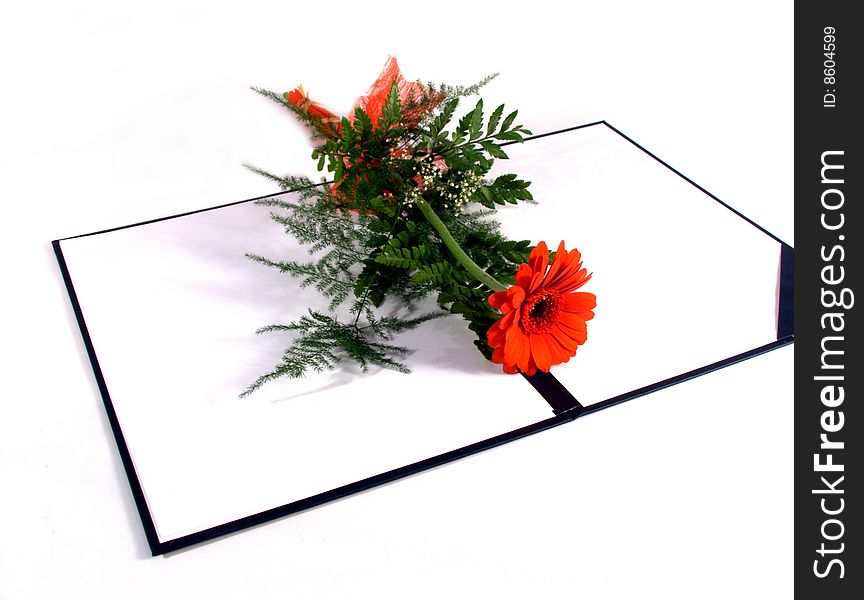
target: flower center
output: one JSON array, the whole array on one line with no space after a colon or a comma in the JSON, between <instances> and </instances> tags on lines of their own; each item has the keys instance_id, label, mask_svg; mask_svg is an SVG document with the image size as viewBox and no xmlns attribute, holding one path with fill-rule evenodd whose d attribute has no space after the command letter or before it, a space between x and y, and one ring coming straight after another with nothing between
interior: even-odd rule
<instances>
[{"instance_id":1,"label":"flower center","mask_svg":"<svg viewBox=\"0 0 864 600\"><path fill-rule=\"evenodd\" d=\"M556 323L560 312L560 295L557 291L551 290L543 290L528 297L523 304L523 309L521 319L522 326L527 333L544 333Z\"/></svg>"}]
</instances>

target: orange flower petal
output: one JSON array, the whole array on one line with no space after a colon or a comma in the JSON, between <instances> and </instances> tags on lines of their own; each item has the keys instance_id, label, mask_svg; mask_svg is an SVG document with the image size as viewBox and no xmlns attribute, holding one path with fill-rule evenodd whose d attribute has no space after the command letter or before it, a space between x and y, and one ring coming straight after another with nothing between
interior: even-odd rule
<instances>
[{"instance_id":1,"label":"orange flower petal","mask_svg":"<svg viewBox=\"0 0 864 600\"><path fill-rule=\"evenodd\" d=\"M578 313L591 310L596 307L596 297L594 294L585 292L576 292L567 294L562 297L562 308L569 312L574 312Z\"/></svg>"},{"instance_id":2,"label":"orange flower petal","mask_svg":"<svg viewBox=\"0 0 864 600\"><path fill-rule=\"evenodd\" d=\"M504 361L504 352L503 347L498 347L494 349L491 357L491 361L496 364L502 364Z\"/></svg>"},{"instance_id":3,"label":"orange flower petal","mask_svg":"<svg viewBox=\"0 0 864 600\"><path fill-rule=\"evenodd\" d=\"M596 307L595 294L573 291L592 278L582 266L581 254L576 250L567 251L563 241L559 244L555 259L550 267L548 247L541 240L531 252L527 264L519 265L516 272L516 284L505 291L489 295L489 304L502 311L502 317L487 330L487 342L493 350L492 361L503 366L503 370L508 373L519 371L532 376L538 369L548 373L553 365L568 362L576 353L579 345L587 340L587 321L595 317L592 309Z\"/></svg>"},{"instance_id":4,"label":"orange flower petal","mask_svg":"<svg viewBox=\"0 0 864 600\"><path fill-rule=\"evenodd\" d=\"M559 364L568 360L568 352L556 341L554 337L550 335L546 335L546 342L549 349L551 360L551 365Z\"/></svg>"},{"instance_id":5,"label":"orange flower petal","mask_svg":"<svg viewBox=\"0 0 864 600\"><path fill-rule=\"evenodd\" d=\"M591 275L587 273L587 270L582 268L581 255L576 249L569 252L562 251L563 245L563 241L554 262L544 283L545 286L557 288L560 293L568 293L582 286L590 279ZM560 263L558 257L562 257Z\"/></svg>"},{"instance_id":6,"label":"orange flower petal","mask_svg":"<svg viewBox=\"0 0 864 600\"><path fill-rule=\"evenodd\" d=\"M522 288L527 292L529 290L533 276L533 272L530 266L523 263L517 269L515 279L516 284Z\"/></svg>"},{"instance_id":7,"label":"orange flower petal","mask_svg":"<svg viewBox=\"0 0 864 600\"><path fill-rule=\"evenodd\" d=\"M546 373L551 369L552 361L550 350L546 342L546 336L543 334L531 334L529 337L532 357L538 368Z\"/></svg>"},{"instance_id":8,"label":"orange flower petal","mask_svg":"<svg viewBox=\"0 0 864 600\"><path fill-rule=\"evenodd\" d=\"M525 290L518 286L511 286L507 291L508 300L510 304L514 309L518 309L521 305L525 298L526 294Z\"/></svg>"},{"instance_id":9,"label":"orange flower petal","mask_svg":"<svg viewBox=\"0 0 864 600\"><path fill-rule=\"evenodd\" d=\"M527 372L530 358L530 344L528 336L518 327L511 327L507 332L505 340L505 363L514 364L520 368L523 372Z\"/></svg>"},{"instance_id":10,"label":"orange flower petal","mask_svg":"<svg viewBox=\"0 0 864 600\"><path fill-rule=\"evenodd\" d=\"M561 312L558 321L558 325L570 328L571 329L579 331L583 331L587 330L586 322L582 317L575 313Z\"/></svg>"},{"instance_id":11,"label":"orange flower petal","mask_svg":"<svg viewBox=\"0 0 864 600\"><path fill-rule=\"evenodd\" d=\"M532 251L529 256L529 261L528 265L533 274L530 285L527 290L528 293L533 293L539 287L543 280L548 266L548 248L545 242L541 241Z\"/></svg>"},{"instance_id":12,"label":"orange flower petal","mask_svg":"<svg viewBox=\"0 0 864 600\"><path fill-rule=\"evenodd\" d=\"M550 335L555 339L557 343L570 353L574 353L579 344L578 340L568 333L562 328L558 324L550 330Z\"/></svg>"},{"instance_id":13,"label":"orange flower petal","mask_svg":"<svg viewBox=\"0 0 864 600\"><path fill-rule=\"evenodd\" d=\"M561 331L573 339L579 344L583 344L587 339L587 328L584 322L580 320L572 323L566 323L562 321L559 321L558 325Z\"/></svg>"},{"instance_id":14,"label":"orange flower petal","mask_svg":"<svg viewBox=\"0 0 864 600\"><path fill-rule=\"evenodd\" d=\"M588 273L586 269L583 268L573 272L568 273L565 277L561 277L555 286L561 293L569 293L585 285L591 279L592 274Z\"/></svg>"},{"instance_id":15,"label":"orange flower petal","mask_svg":"<svg viewBox=\"0 0 864 600\"><path fill-rule=\"evenodd\" d=\"M516 317L516 313L511 313L492 325L487 331L487 339L490 346L494 348L496 347L503 346L505 341L506 331L511 327L513 322Z\"/></svg>"},{"instance_id":16,"label":"orange flower petal","mask_svg":"<svg viewBox=\"0 0 864 600\"><path fill-rule=\"evenodd\" d=\"M502 349L502 353L505 342L505 333L501 331L498 327L493 325L487 332L487 342L490 347L494 349Z\"/></svg>"},{"instance_id":17,"label":"orange flower petal","mask_svg":"<svg viewBox=\"0 0 864 600\"><path fill-rule=\"evenodd\" d=\"M488 297L488 302L492 307L500 309L507 301L507 291L499 291L495 292Z\"/></svg>"},{"instance_id":18,"label":"orange flower petal","mask_svg":"<svg viewBox=\"0 0 864 600\"><path fill-rule=\"evenodd\" d=\"M555 259L553 261L544 281L544 285L551 286L554 279L559 272L565 265L568 261L569 256L564 246L564 241L561 241L556 251Z\"/></svg>"}]
</instances>

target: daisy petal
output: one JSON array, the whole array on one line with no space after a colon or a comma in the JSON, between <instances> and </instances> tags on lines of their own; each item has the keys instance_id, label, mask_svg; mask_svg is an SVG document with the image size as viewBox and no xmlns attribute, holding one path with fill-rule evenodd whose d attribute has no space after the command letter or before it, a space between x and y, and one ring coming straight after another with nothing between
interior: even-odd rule
<instances>
[{"instance_id":1,"label":"daisy petal","mask_svg":"<svg viewBox=\"0 0 864 600\"><path fill-rule=\"evenodd\" d=\"M525 299L525 291L522 287L518 286L511 286L506 292L508 301L510 305L514 308L518 308Z\"/></svg>"},{"instance_id":2,"label":"daisy petal","mask_svg":"<svg viewBox=\"0 0 864 600\"><path fill-rule=\"evenodd\" d=\"M577 323L572 326L569 324L562 321L559 321L558 325L561 331L573 339L579 344L584 344L587 339L587 326L582 322Z\"/></svg>"},{"instance_id":3,"label":"daisy petal","mask_svg":"<svg viewBox=\"0 0 864 600\"><path fill-rule=\"evenodd\" d=\"M530 287L533 275L533 273L530 266L523 263L517 269L515 280L516 285L527 291Z\"/></svg>"},{"instance_id":4,"label":"daisy petal","mask_svg":"<svg viewBox=\"0 0 864 600\"><path fill-rule=\"evenodd\" d=\"M532 376L538 369L547 373L553 365L568 362L587 339L587 321L593 318L597 300L595 294L573 291L591 279L591 275L582 266L580 251L574 249L568 252L563 241L558 246L555 257L550 267L548 247L542 240L530 253L527 264L519 265L516 272L516 284L503 292L496 292L489 297L489 304L501 311L502 317L487 330L488 346L493 349L493 362L503 365L504 371L509 373L517 370Z\"/></svg>"},{"instance_id":5,"label":"daisy petal","mask_svg":"<svg viewBox=\"0 0 864 600\"><path fill-rule=\"evenodd\" d=\"M493 352L490 360L496 364L503 364L504 360L504 351L503 347L497 347Z\"/></svg>"},{"instance_id":6,"label":"daisy petal","mask_svg":"<svg viewBox=\"0 0 864 600\"><path fill-rule=\"evenodd\" d=\"M549 334L555 339L558 344L564 348L567 352L571 353L575 352L579 344L578 340L566 332L558 325L557 325L550 329Z\"/></svg>"},{"instance_id":7,"label":"daisy petal","mask_svg":"<svg viewBox=\"0 0 864 600\"><path fill-rule=\"evenodd\" d=\"M583 292L575 292L562 296L562 307L564 311L579 313L589 311L596 307L596 297L594 294Z\"/></svg>"},{"instance_id":8,"label":"daisy petal","mask_svg":"<svg viewBox=\"0 0 864 600\"><path fill-rule=\"evenodd\" d=\"M499 291L495 292L488 297L488 302L492 307L500 309L507 301L507 291Z\"/></svg>"},{"instance_id":9,"label":"daisy petal","mask_svg":"<svg viewBox=\"0 0 864 600\"><path fill-rule=\"evenodd\" d=\"M591 277L583 267L579 257L578 250L574 250L569 253L576 256L576 260L570 260L563 265L560 270L555 273L554 277L549 277L545 285L556 288L560 293L568 293L580 287L589 281Z\"/></svg>"},{"instance_id":10,"label":"daisy petal","mask_svg":"<svg viewBox=\"0 0 864 600\"><path fill-rule=\"evenodd\" d=\"M530 293L534 292L542 283L546 274L548 263L548 248L545 242L541 241L531 252L529 256L529 266L532 272L532 277L530 285L527 291Z\"/></svg>"},{"instance_id":11,"label":"daisy petal","mask_svg":"<svg viewBox=\"0 0 864 600\"><path fill-rule=\"evenodd\" d=\"M514 364L520 368L523 372L527 370L530 357L530 348L528 336L518 327L511 327L507 332L505 340L505 364Z\"/></svg>"},{"instance_id":12,"label":"daisy petal","mask_svg":"<svg viewBox=\"0 0 864 600\"><path fill-rule=\"evenodd\" d=\"M561 241L556 251L555 257L546 277L544 285L549 286L553 285L553 282L559 272L565 265L568 259L568 254L565 248L564 241Z\"/></svg>"},{"instance_id":13,"label":"daisy petal","mask_svg":"<svg viewBox=\"0 0 864 600\"><path fill-rule=\"evenodd\" d=\"M531 349L531 354L538 368L546 373L551 369L552 363L551 353L547 344L545 334L531 334L529 337Z\"/></svg>"},{"instance_id":14,"label":"daisy petal","mask_svg":"<svg viewBox=\"0 0 864 600\"><path fill-rule=\"evenodd\" d=\"M551 365L559 364L568 360L569 356L569 353L552 335L546 334L546 342L549 348L551 359Z\"/></svg>"}]
</instances>

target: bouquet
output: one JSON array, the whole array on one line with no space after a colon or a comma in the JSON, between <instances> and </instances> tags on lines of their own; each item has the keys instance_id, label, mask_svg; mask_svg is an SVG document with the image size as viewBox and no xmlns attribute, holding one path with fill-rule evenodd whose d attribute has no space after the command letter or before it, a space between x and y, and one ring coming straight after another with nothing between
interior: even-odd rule
<instances>
[{"instance_id":1,"label":"bouquet","mask_svg":"<svg viewBox=\"0 0 864 600\"><path fill-rule=\"evenodd\" d=\"M507 373L522 373L529 376L570 360L587 338L587 321L594 317L595 295L577 290L591 279L576 249L567 250L563 240L551 254L546 243L506 239L494 217L500 205L534 202L528 183L514 174L487 177L495 160L508 158L503 146L523 141L532 132L516 123L517 111L506 112L503 104L486 116L482 98L453 125L461 99L476 94L494 75L468 87L427 84L404 79L394 58L390 58L367 94L357 99L350 114L341 118L311 99L302 85L284 94L252 88L284 106L309 128L315 145L312 154L319 171L327 171L333 178L317 183L305 177L281 176L250 166L252 170L277 182L284 191L297 191L290 201L274 196L256 202L271 209L271 217L310 252L310 261L303 262L248 255L251 259L300 279L301 286L313 286L329 301L328 310L312 309L295 322L265 326L258 333L285 331L295 336L276 366L253 382L243 395L278 377L301 377L309 371L322 372L350 360L366 372L372 365L409 372L401 360L411 349L393 343L396 335L447 314L460 315L474 334L477 350ZM430 295L436 299L438 310L421 312L418 307Z\"/></svg>"}]
</instances>

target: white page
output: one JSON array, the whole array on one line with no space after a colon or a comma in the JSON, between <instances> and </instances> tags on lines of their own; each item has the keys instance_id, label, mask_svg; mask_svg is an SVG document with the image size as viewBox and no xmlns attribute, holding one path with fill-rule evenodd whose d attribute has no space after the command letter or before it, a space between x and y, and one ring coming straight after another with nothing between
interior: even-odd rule
<instances>
[{"instance_id":1,"label":"white page","mask_svg":"<svg viewBox=\"0 0 864 600\"><path fill-rule=\"evenodd\" d=\"M396 342L417 350L405 362L415 371L409 375L379 368L364 376L351 366L331 373L269 383L248 398L237 398L245 387L276 364L291 336L280 334L254 335L255 330L267 324L290 322L321 302L314 290L300 290L292 278L245 258L245 251L281 258L309 258L259 206L249 203L63 242L62 248L105 379L161 542L313 495L551 417L551 408L522 377L502 375L476 351L466 322L454 316L432 321L400 337Z\"/></svg>"},{"instance_id":2,"label":"white page","mask_svg":"<svg viewBox=\"0 0 864 600\"><path fill-rule=\"evenodd\" d=\"M536 206L505 208L502 215L503 232L513 239L545 240L553 251L563 238L568 249L578 248L592 278L581 290L597 295L596 317L588 323L588 339L569 363L553 369L553 373L583 405L592 404L745 352L775 340L779 272L780 244L604 125L599 125L506 147L510 161L496 161L496 173L514 172L530 182Z\"/></svg>"},{"instance_id":3,"label":"white page","mask_svg":"<svg viewBox=\"0 0 864 600\"><path fill-rule=\"evenodd\" d=\"M321 302L315 290L301 290L292 278L244 258L247 251L279 260L307 256L258 205L247 203L102 234L65 240L61 245L105 379L161 542L297 500L548 418L552 410L521 376L505 376L477 352L465 322L454 315L430 322L396 340L416 351L406 359L412 375L377 369L365 376L351 369L268 384L249 398L237 398L246 385L277 363L289 335L253 335L261 325L289 322ZM552 371L583 404L593 403L774 341L778 244L602 125L507 147L512 160L499 162L499 172L512 171L531 181L537 205L502 210L501 219L509 236L578 247L594 277L583 289L598 294L597 317L589 323L589 338L574 360Z\"/></svg>"}]
</instances>

